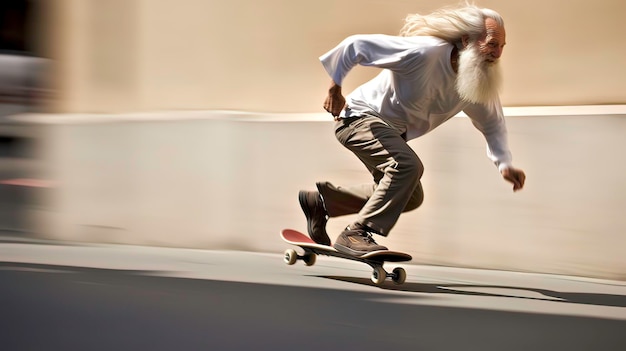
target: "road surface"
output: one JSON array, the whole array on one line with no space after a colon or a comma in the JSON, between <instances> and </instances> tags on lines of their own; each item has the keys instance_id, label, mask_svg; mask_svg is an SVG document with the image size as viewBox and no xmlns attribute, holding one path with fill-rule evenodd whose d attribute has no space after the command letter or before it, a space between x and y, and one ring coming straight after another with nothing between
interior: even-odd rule
<instances>
[{"instance_id":1,"label":"road surface","mask_svg":"<svg viewBox=\"0 0 626 351\"><path fill-rule=\"evenodd\" d=\"M0 239L0 349L7 350L430 350L626 350L626 282L599 280L575 277L438 267L406 264L407 282L399 287L388 281L382 288L373 286L369 281L370 267L361 263L320 256L314 266L306 267L300 262L293 266L284 265L281 253L257 253L234 251L212 251L113 245L74 244L54 242L27 242Z\"/></svg>"}]
</instances>

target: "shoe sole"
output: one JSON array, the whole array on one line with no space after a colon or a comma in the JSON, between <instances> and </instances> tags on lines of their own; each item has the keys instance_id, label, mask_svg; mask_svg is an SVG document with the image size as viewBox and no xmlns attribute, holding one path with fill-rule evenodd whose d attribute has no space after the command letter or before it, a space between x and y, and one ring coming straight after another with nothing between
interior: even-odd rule
<instances>
[{"instance_id":1,"label":"shoe sole","mask_svg":"<svg viewBox=\"0 0 626 351\"><path fill-rule=\"evenodd\" d=\"M304 213L307 220L307 231L312 240L314 240L317 244L330 246L330 238L328 238L328 242L319 242L313 237L312 233L313 231L310 225L309 217L310 218L311 218L311 214L309 210L308 206L306 206L306 194L304 191L300 191L298 196L300 205Z\"/></svg>"}]
</instances>

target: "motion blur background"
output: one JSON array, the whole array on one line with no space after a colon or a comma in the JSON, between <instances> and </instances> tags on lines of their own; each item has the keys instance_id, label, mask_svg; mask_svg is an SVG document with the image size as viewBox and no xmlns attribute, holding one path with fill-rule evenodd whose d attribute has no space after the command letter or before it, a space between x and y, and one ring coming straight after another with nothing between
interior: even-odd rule
<instances>
[{"instance_id":1,"label":"motion blur background","mask_svg":"<svg viewBox=\"0 0 626 351\"><path fill-rule=\"evenodd\" d=\"M3 240L54 240L280 252L285 246L276 233L283 228L306 229L297 200L298 189L313 189L315 181L328 180L338 184L371 181L364 167L334 140L331 119L320 110L329 80L317 58L348 35L360 33L397 34L407 13L425 13L452 3L445 1L362 0L268 1L239 0L2 0L0 7L0 228ZM478 5L496 9L506 18L507 42L502 62L506 81L502 95L516 165L528 172L527 188L515 195L486 158L484 140L465 117L456 118L412 145L426 166L424 206L402 217L390 237L379 242L412 254L416 263L569 274L626 280L626 202L625 161L626 47L623 0L571 0L507 2L477 1ZM344 83L346 92L376 74L376 70L357 67ZM328 228L333 239L352 218L331 219Z\"/></svg>"}]
</instances>

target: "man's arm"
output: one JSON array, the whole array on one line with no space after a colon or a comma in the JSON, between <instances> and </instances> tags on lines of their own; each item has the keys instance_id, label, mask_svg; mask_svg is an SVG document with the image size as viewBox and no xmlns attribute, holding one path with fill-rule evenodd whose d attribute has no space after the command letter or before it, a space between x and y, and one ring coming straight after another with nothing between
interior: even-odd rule
<instances>
[{"instance_id":1,"label":"man's arm","mask_svg":"<svg viewBox=\"0 0 626 351\"><path fill-rule=\"evenodd\" d=\"M357 65L392 69L393 70L401 70L403 65L403 60L406 56L415 51L415 45L403 38L379 34L363 34L349 36L335 47L320 57L320 61L331 78L337 85L341 85L343 80L351 69Z\"/></svg>"},{"instance_id":2,"label":"man's arm","mask_svg":"<svg viewBox=\"0 0 626 351\"><path fill-rule=\"evenodd\" d=\"M489 158L495 163L504 179L513 184L513 191L521 190L524 186L526 177L523 171L512 166L512 158L508 143L507 130L501 106L499 100L489 106L485 106L480 104L473 104L464 109L472 121L473 125L483 134L487 142L487 153Z\"/></svg>"},{"instance_id":3,"label":"man's arm","mask_svg":"<svg viewBox=\"0 0 626 351\"><path fill-rule=\"evenodd\" d=\"M404 57L414 50L415 46L408 42L403 38L380 34L362 34L348 37L332 49L319 58L331 79L331 84L324 105L324 109L334 116L336 121L347 101L342 95L341 88L343 80L353 67L357 65L369 66L397 70L402 70Z\"/></svg>"},{"instance_id":4,"label":"man's arm","mask_svg":"<svg viewBox=\"0 0 626 351\"><path fill-rule=\"evenodd\" d=\"M320 61L331 78L331 84L323 108L337 118L345 106L345 100L341 91L341 84L350 70L357 65L385 68L402 73L408 63L403 60L409 55L415 54L416 48L415 44L404 38L380 34L368 34L364 35L355 35L348 37L335 47L320 57Z\"/></svg>"}]
</instances>

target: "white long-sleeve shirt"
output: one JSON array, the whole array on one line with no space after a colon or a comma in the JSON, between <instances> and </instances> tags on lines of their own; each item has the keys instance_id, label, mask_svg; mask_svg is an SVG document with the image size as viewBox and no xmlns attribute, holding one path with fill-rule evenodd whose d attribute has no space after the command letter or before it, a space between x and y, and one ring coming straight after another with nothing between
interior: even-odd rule
<instances>
[{"instance_id":1,"label":"white long-sleeve shirt","mask_svg":"<svg viewBox=\"0 0 626 351\"><path fill-rule=\"evenodd\" d=\"M487 142L487 154L500 170L511 166L512 157L508 147L506 126L500 101L496 100L488 106L481 104L474 104L463 101L457 92L455 85L456 75L450 63L450 58L453 45L442 39L426 36L403 37L375 34L350 36L330 51L320 57L323 66L336 84L341 85L348 72L356 65L370 66L383 68L381 73L355 90L346 97L346 107L340 116L347 117L363 114L374 114L382 119L410 140L426 134L461 111L467 114L476 128L481 131Z\"/></svg>"}]
</instances>

